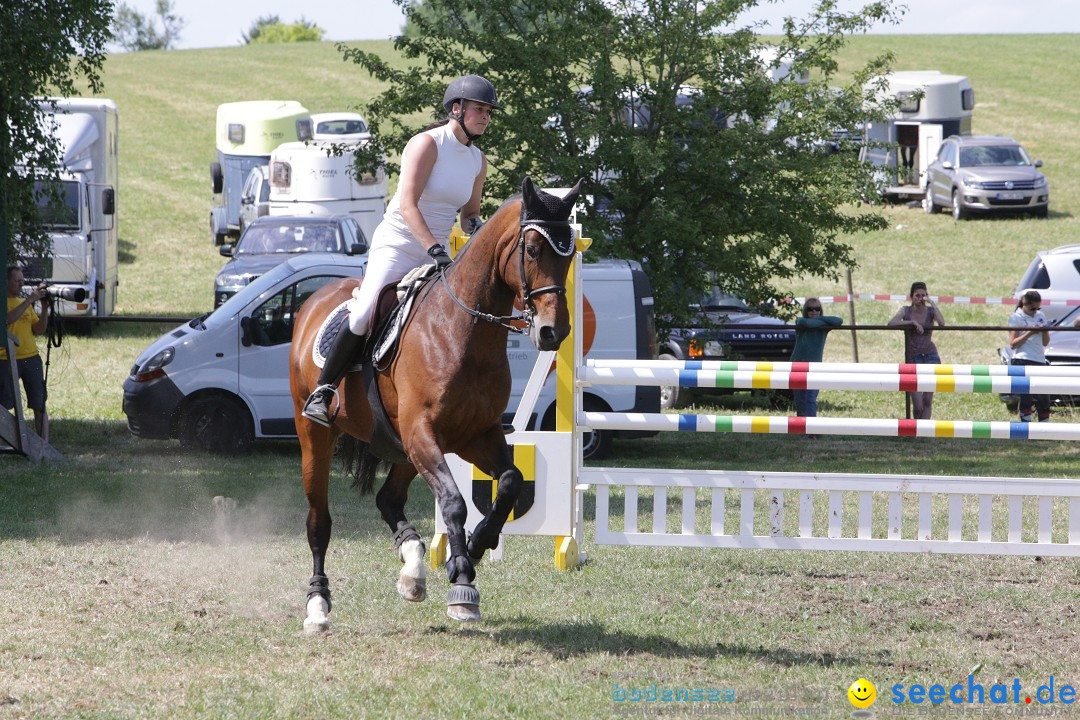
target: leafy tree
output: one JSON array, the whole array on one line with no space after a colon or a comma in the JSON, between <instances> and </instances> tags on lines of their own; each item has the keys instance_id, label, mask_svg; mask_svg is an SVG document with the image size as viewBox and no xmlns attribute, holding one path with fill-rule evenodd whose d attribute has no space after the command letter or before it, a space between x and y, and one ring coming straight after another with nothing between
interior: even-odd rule
<instances>
[{"instance_id":1,"label":"leafy tree","mask_svg":"<svg viewBox=\"0 0 1080 720\"><path fill-rule=\"evenodd\" d=\"M661 312L680 318L699 289L713 281L753 302L789 295L783 281L805 274L835 278L839 269L855 263L841 235L884 227L882 217L858 205L875 191L872 173L839 130L861 127L865 119L863 83L888 69L891 56L875 57L838 88L836 53L851 35L897 16L890 0L872 2L854 13L838 12L835 0L821 0L806 20L788 19L772 53L753 27L739 25L739 15L756 0L430 0L418 5L399 0L415 33L396 37L395 48L414 64L402 69L373 54L339 44L341 52L390 87L363 107L374 137L359 161L366 170L400 150L421 125L416 116L439 107L446 83L455 76L477 72L494 82L505 107L479 142L490 160L487 210L517 190L524 174L542 178L548 186L567 186L579 177L587 177L591 208L585 230L598 240L592 255L640 259L649 270ZM784 61L792 63L792 74L778 82L769 76Z\"/></svg>"},{"instance_id":2,"label":"leafy tree","mask_svg":"<svg viewBox=\"0 0 1080 720\"><path fill-rule=\"evenodd\" d=\"M277 25L281 23L280 16L276 15L259 16L254 22L246 33L242 33L242 37L245 44L251 44L261 35L263 28L272 25Z\"/></svg>"},{"instance_id":3,"label":"leafy tree","mask_svg":"<svg viewBox=\"0 0 1080 720\"><path fill-rule=\"evenodd\" d=\"M321 41L326 31L315 24L302 18L291 24L283 24L278 15L259 17L246 34L242 35L246 44L287 43L313 41Z\"/></svg>"},{"instance_id":4,"label":"leafy tree","mask_svg":"<svg viewBox=\"0 0 1080 720\"><path fill-rule=\"evenodd\" d=\"M428 3L424 3L419 0L410 0L409 7L411 13L423 16L429 20L433 20L436 14L443 11L439 6ZM413 22L407 17L406 22L402 29L403 34L412 38L417 38L423 31L417 22ZM462 19L466 24L473 25L478 23L476 16L472 12L468 12L463 15Z\"/></svg>"},{"instance_id":5,"label":"leafy tree","mask_svg":"<svg viewBox=\"0 0 1080 720\"><path fill-rule=\"evenodd\" d=\"M117 4L113 27L117 44L129 51L153 50L157 49L166 50L173 49L180 36L180 32L187 23L175 11L172 0L156 0L156 10L162 30L159 32L152 17L144 15L122 1Z\"/></svg>"},{"instance_id":6,"label":"leafy tree","mask_svg":"<svg viewBox=\"0 0 1080 720\"><path fill-rule=\"evenodd\" d=\"M92 93L102 92L101 74L107 44L111 39L112 0L4 0L0 5L0 268L7 266L9 244L18 254L41 255L49 250L48 239L39 221L33 180L57 179L60 162L58 144L43 126L45 111L40 104L42 96L77 96L76 79L82 78Z\"/></svg>"}]
</instances>

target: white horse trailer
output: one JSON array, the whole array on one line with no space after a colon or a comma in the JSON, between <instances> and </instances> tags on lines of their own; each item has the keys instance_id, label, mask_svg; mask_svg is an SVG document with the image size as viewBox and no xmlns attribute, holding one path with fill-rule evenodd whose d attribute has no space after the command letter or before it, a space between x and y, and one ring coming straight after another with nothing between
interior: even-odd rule
<instances>
[{"instance_id":1,"label":"white horse trailer","mask_svg":"<svg viewBox=\"0 0 1080 720\"><path fill-rule=\"evenodd\" d=\"M935 158L943 138L953 135L967 135L971 133L972 112L975 104L974 92L967 77L942 73L938 71L901 71L885 76L885 88L877 94L879 100L895 98L899 104L895 114L884 122L869 123L864 136L867 142L861 158L879 167L883 177L884 196L903 199L924 197L926 168ZM867 83L867 90L874 89L879 79Z\"/></svg>"},{"instance_id":2,"label":"white horse trailer","mask_svg":"<svg viewBox=\"0 0 1080 720\"><path fill-rule=\"evenodd\" d=\"M283 143L272 152L269 169L270 176L269 215L327 215L348 214L355 218L369 242L385 211L388 182L382 167L376 173L357 176L354 168L355 154L347 151L335 156L333 148L336 143L317 141Z\"/></svg>"}]
</instances>

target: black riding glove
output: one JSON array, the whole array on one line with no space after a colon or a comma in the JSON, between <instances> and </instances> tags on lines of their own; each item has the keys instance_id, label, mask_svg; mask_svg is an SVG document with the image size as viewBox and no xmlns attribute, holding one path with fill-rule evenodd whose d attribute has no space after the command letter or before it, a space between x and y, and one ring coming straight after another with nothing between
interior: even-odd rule
<instances>
[{"instance_id":1,"label":"black riding glove","mask_svg":"<svg viewBox=\"0 0 1080 720\"><path fill-rule=\"evenodd\" d=\"M433 260L437 271L441 272L452 263L452 261L446 250L442 245L437 244L428 249L428 254Z\"/></svg>"}]
</instances>

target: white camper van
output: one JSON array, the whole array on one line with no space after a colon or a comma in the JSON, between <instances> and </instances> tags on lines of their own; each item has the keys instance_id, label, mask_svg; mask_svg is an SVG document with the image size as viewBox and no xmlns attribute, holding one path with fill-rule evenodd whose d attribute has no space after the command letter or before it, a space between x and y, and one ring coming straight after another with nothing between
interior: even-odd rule
<instances>
[{"instance_id":1,"label":"white camper van","mask_svg":"<svg viewBox=\"0 0 1080 720\"><path fill-rule=\"evenodd\" d=\"M268 215L350 215L356 220L369 242L385 211L388 182L382 167L375 173L357 177L353 165L356 156L351 152L334 155L334 142L316 141L308 143L291 142L278 146L271 155L269 170L270 186Z\"/></svg>"},{"instance_id":2,"label":"white camper van","mask_svg":"<svg viewBox=\"0 0 1080 720\"><path fill-rule=\"evenodd\" d=\"M59 143L62 155L61 193L62 207L51 206L48 194L39 195L43 216L51 242L51 255L43 259L24 258L27 279L43 280L51 286L71 289L64 295L72 300L59 300L59 311L66 316L100 317L111 315L115 308L118 282L118 235L116 208L118 185L118 108L113 100L90 98L55 98L42 101L41 106L46 112L47 128Z\"/></svg>"},{"instance_id":3,"label":"white camper van","mask_svg":"<svg viewBox=\"0 0 1080 720\"><path fill-rule=\"evenodd\" d=\"M943 138L953 135L967 135L971 133L972 116L975 103L974 92L967 77L932 71L899 71L885 76L884 97L895 99L900 103L895 115L884 122L868 124L865 135L867 142L862 159L872 162L882 170L885 196L899 199L922 198L925 194L926 168L936 157ZM874 89L879 78L866 84L868 90Z\"/></svg>"},{"instance_id":4,"label":"white camper van","mask_svg":"<svg viewBox=\"0 0 1080 720\"><path fill-rule=\"evenodd\" d=\"M148 439L180 438L188 446L221 451L243 450L256 438L295 438L294 412L289 387L288 358L295 314L306 298L331 279L361 275L367 257L306 253L291 258L247 284L212 313L168 331L140 354L123 385L123 407L131 434ZM583 338L586 358L651 358L655 356L652 290L638 262L610 260L584 265L582 274L585 303ZM660 412L660 388L600 385L585 389L585 410L625 412ZM511 396L504 422L510 425L539 354L529 340L513 334L508 339L507 353L513 378ZM527 421L528 429L553 427L556 378L550 372ZM652 436L656 432L600 430L585 436L584 456L599 458L611 451L613 439Z\"/></svg>"},{"instance_id":5,"label":"white camper van","mask_svg":"<svg viewBox=\"0 0 1080 720\"><path fill-rule=\"evenodd\" d=\"M312 137L313 129L309 111L297 101L246 101L221 104L217 109L216 128L216 160L210 164L211 188L216 199L208 217L213 245L223 245L227 236L238 236L240 232L241 203L242 191L250 172L257 166L267 164L274 148L285 142L306 140Z\"/></svg>"}]
</instances>

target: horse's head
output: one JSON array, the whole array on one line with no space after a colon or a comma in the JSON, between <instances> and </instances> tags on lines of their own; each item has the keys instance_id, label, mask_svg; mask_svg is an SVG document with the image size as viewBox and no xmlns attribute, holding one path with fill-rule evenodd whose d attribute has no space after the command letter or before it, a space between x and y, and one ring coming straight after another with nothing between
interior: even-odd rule
<instances>
[{"instance_id":1,"label":"horse's head","mask_svg":"<svg viewBox=\"0 0 1080 720\"><path fill-rule=\"evenodd\" d=\"M565 295L565 281L575 250L575 236L569 220L574 205L580 192L581 180L562 198L539 190L527 176L522 185L519 246L520 295L523 301L525 311L530 317L530 338L538 350L556 350L570 331L570 322Z\"/></svg>"}]
</instances>

